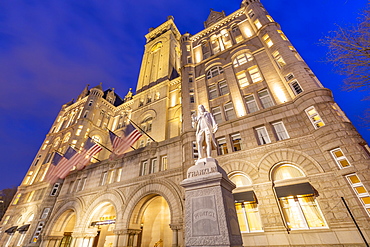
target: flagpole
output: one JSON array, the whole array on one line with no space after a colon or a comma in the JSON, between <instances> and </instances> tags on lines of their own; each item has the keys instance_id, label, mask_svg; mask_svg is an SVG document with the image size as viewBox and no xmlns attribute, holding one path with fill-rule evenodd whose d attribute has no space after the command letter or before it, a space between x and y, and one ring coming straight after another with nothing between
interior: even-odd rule
<instances>
[{"instance_id":1,"label":"flagpole","mask_svg":"<svg viewBox=\"0 0 370 247\"><path fill-rule=\"evenodd\" d=\"M140 127L130 119L128 120L133 124L142 132L147 136L154 142L157 142L148 134Z\"/></svg>"},{"instance_id":2,"label":"flagpole","mask_svg":"<svg viewBox=\"0 0 370 247\"><path fill-rule=\"evenodd\" d=\"M103 145L99 142L95 140L89 136L88 137L90 138L96 143L100 145L100 146L104 148L110 152L113 153L113 151L108 148L107 147Z\"/></svg>"},{"instance_id":3,"label":"flagpole","mask_svg":"<svg viewBox=\"0 0 370 247\"><path fill-rule=\"evenodd\" d=\"M107 128L107 130L111 132L115 135L118 137L116 134L114 134L115 133ZM131 144L130 147L134 150L136 150ZM112 151L108 149L111 153L115 153L113 152ZM120 138L120 137L119 136L119 138Z\"/></svg>"}]
</instances>

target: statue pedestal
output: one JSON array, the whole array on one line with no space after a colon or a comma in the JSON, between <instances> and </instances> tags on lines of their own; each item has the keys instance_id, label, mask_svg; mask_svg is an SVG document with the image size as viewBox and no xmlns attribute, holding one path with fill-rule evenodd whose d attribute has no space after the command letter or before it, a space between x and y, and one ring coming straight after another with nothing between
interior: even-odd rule
<instances>
[{"instance_id":1,"label":"statue pedestal","mask_svg":"<svg viewBox=\"0 0 370 247\"><path fill-rule=\"evenodd\" d=\"M181 186L185 188L185 244L187 247L196 246L210 246L215 247L238 246L242 246L242 240L237 218L232 191L236 186L227 178L226 172L218 165L217 160L210 158L205 158L197 161L195 165L189 168L187 172L187 178L181 182Z\"/></svg>"}]
</instances>

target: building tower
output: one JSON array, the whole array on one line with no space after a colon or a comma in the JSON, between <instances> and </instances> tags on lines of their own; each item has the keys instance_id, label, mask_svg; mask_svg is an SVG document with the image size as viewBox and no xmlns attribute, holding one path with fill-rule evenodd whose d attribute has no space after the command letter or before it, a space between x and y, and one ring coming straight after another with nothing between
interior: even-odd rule
<instances>
[{"instance_id":1,"label":"building tower","mask_svg":"<svg viewBox=\"0 0 370 247\"><path fill-rule=\"evenodd\" d=\"M195 34L180 34L171 16L157 28L150 29L146 37L145 49L135 95L130 92L122 100L113 89L103 90L102 85L84 89L75 102L71 101L63 106L28 171L1 223L0 246L78 246L99 247L110 244L114 246L184 246L184 192L179 184L186 176L186 172L198 157L191 118L200 103L213 113L219 128L216 133L217 147L213 154L236 186L233 193L244 246L365 246L364 239L370 240L370 178L368 170L370 159L366 144L334 100L331 91L322 85L277 24L258 0L242 0L240 9L230 14L211 10L202 30ZM109 159L110 152L105 148L83 171L74 170L63 180L51 185L43 180L55 152L65 152L69 144L80 150L88 135L111 150L107 128L119 135L130 121L146 132L122 158ZM362 232L361 236L341 198L346 202Z\"/></svg>"}]
</instances>

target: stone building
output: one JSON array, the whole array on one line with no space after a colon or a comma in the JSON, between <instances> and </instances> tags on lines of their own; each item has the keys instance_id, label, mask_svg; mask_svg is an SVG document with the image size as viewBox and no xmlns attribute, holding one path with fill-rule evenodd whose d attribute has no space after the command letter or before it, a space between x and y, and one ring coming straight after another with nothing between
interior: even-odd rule
<instances>
[{"instance_id":1,"label":"stone building","mask_svg":"<svg viewBox=\"0 0 370 247\"><path fill-rule=\"evenodd\" d=\"M103 90L102 85L84 89L75 102L69 102L63 106L39 150L1 223L0 246L86 247L125 246L184 246L184 190L179 184L185 178L187 170L199 156L195 144L195 131L192 127L191 118L200 103L213 114L218 124L216 136L218 146L213 155L237 187L233 192L244 246L365 246L365 239L370 239L370 194L369 154L367 145L333 99L331 91L323 87L274 20L257 0L243 0L239 9L227 16L223 12L211 11L203 30L196 34L180 34L172 17L146 35L145 49L135 95L130 92L122 99L113 89ZM56 151L64 153L69 145L79 149L89 135L105 147L84 170L71 172L65 179L52 184L43 181L53 155ZM107 128L119 135L128 123L129 118L147 133L124 156L113 160L109 159L111 146ZM358 224L357 228L349 212Z\"/></svg>"}]
</instances>

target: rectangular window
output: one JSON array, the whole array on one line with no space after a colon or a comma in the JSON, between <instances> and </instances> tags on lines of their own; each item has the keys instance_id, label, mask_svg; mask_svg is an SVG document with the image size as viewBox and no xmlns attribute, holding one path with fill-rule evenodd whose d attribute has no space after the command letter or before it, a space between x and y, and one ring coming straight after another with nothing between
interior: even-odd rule
<instances>
[{"instance_id":1,"label":"rectangular window","mask_svg":"<svg viewBox=\"0 0 370 247\"><path fill-rule=\"evenodd\" d=\"M290 73L289 74L285 76L285 79L287 82L293 79L294 79L294 74Z\"/></svg>"},{"instance_id":2,"label":"rectangular window","mask_svg":"<svg viewBox=\"0 0 370 247\"><path fill-rule=\"evenodd\" d=\"M277 140L284 140L290 138L283 123L284 122L275 122L277 123L273 123L272 125L274 129L276 136Z\"/></svg>"},{"instance_id":3,"label":"rectangular window","mask_svg":"<svg viewBox=\"0 0 370 247\"><path fill-rule=\"evenodd\" d=\"M249 95L245 96L245 99L247 107L249 113L252 113L258 111L259 109L254 97L254 95L250 94L252 95Z\"/></svg>"},{"instance_id":4,"label":"rectangular window","mask_svg":"<svg viewBox=\"0 0 370 247\"><path fill-rule=\"evenodd\" d=\"M87 178L88 177L83 177L85 178L82 178L80 189L80 191L84 190L86 184Z\"/></svg>"},{"instance_id":5,"label":"rectangular window","mask_svg":"<svg viewBox=\"0 0 370 247\"><path fill-rule=\"evenodd\" d=\"M108 173L107 172L103 172L102 174L101 181L100 185L105 185L107 180L107 177Z\"/></svg>"},{"instance_id":6,"label":"rectangular window","mask_svg":"<svg viewBox=\"0 0 370 247\"><path fill-rule=\"evenodd\" d=\"M220 95L224 95L228 93L229 93L228 85L227 84L225 80L223 81L222 81L218 83L220 92Z\"/></svg>"},{"instance_id":7,"label":"rectangular window","mask_svg":"<svg viewBox=\"0 0 370 247\"><path fill-rule=\"evenodd\" d=\"M212 113L216 122L217 124L218 122L218 124L223 122L222 116L221 114L221 110L219 106L217 107L212 108Z\"/></svg>"},{"instance_id":8,"label":"rectangular window","mask_svg":"<svg viewBox=\"0 0 370 247\"><path fill-rule=\"evenodd\" d=\"M351 165L346 157L340 148L337 148L330 151L330 152L337 164L341 169L347 167L351 166Z\"/></svg>"},{"instance_id":9,"label":"rectangular window","mask_svg":"<svg viewBox=\"0 0 370 247\"><path fill-rule=\"evenodd\" d=\"M218 97L219 96L218 93L217 84L212 84L214 85L210 85L208 88L209 94L210 99L213 99Z\"/></svg>"},{"instance_id":10,"label":"rectangular window","mask_svg":"<svg viewBox=\"0 0 370 247\"><path fill-rule=\"evenodd\" d=\"M192 143L193 159L198 159L199 157L199 155L196 143L194 140Z\"/></svg>"},{"instance_id":11,"label":"rectangular window","mask_svg":"<svg viewBox=\"0 0 370 247\"><path fill-rule=\"evenodd\" d=\"M143 176L148 174L149 170L148 167L149 169L148 165L148 161L142 161L141 166L141 171L140 175Z\"/></svg>"},{"instance_id":12,"label":"rectangular window","mask_svg":"<svg viewBox=\"0 0 370 247\"><path fill-rule=\"evenodd\" d=\"M6 225L8 222L10 218L9 214L8 216L6 216L3 222L3 225Z\"/></svg>"},{"instance_id":13,"label":"rectangular window","mask_svg":"<svg viewBox=\"0 0 370 247\"><path fill-rule=\"evenodd\" d=\"M279 68L280 68L286 65L286 63L278 51L276 51L272 53L273 56L275 61Z\"/></svg>"},{"instance_id":14,"label":"rectangular window","mask_svg":"<svg viewBox=\"0 0 370 247\"><path fill-rule=\"evenodd\" d=\"M241 138L240 133L235 133L237 134L233 134L232 133L231 138L233 149L234 152L239 151L242 149L241 146Z\"/></svg>"},{"instance_id":15,"label":"rectangular window","mask_svg":"<svg viewBox=\"0 0 370 247\"><path fill-rule=\"evenodd\" d=\"M368 191L363 184L358 176L354 172L354 174L347 175L346 177L348 181L358 198L369 216L370 216L370 195Z\"/></svg>"},{"instance_id":16,"label":"rectangular window","mask_svg":"<svg viewBox=\"0 0 370 247\"><path fill-rule=\"evenodd\" d=\"M242 88L249 85L249 83L246 72L242 71L244 72L238 72L240 73L236 74L236 76L238 80L238 82L241 88Z\"/></svg>"},{"instance_id":17,"label":"rectangular window","mask_svg":"<svg viewBox=\"0 0 370 247\"><path fill-rule=\"evenodd\" d=\"M228 151L225 137L221 137L223 138L219 138L215 141L217 141L218 149L218 155L223 155L228 153Z\"/></svg>"},{"instance_id":18,"label":"rectangular window","mask_svg":"<svg viewBox=\"0 0 370 247\"><path fill-rule=\"evenodd\" d=\"M255 25L257 29L260 29L262 26L259 20L257 18L254 22Z\"/></svg>"},{"instance_id":19,"label":"rectangular window","mask_svg":"<svg viewBox=\"0 0 370 247\"><path fill-rule=\"evenodd\" d=\"M78 129L76 131L76 136L79 136L80 135L83 128L83 125L79 125Z\"/></svg>"},{"instance_id":20,"label":"rectangular window","mask_svg":"<svg viewBox=\"0 0 370 247\"><path fill-rule=\"evenodd\" d=\"M152 159L151 162L151 166L150 173L156 173L158 170L157 159Z\"/></svg>"},{"instance_id":21,"label":"rectangular window","mask_svg":"<svg viewBox=\"0 0 370 247\"><path fill-rule=\"evenodd\" d=\"M258 94L260 100L263 108L267 108L273 106L274 104L270 95L267 89L266 89L259 91Z\"/></svg>"},{"instance_id":22,"label":"rectangular window","mask_svg":"<svg viewBox=\"0 0 370 247\"><path fill-rule=\"evenodd\" d=\"M273 18L269 15L266 15L267 19L271 22L274 22Z\"/></svg>"},{"instance_id":23,"label":"rectangular window","mask_svg":"<svg viewBox=\"0 0 370 247\"><path fill-rule=\"evenodd\" d=\"M168 163L167 156L162 156L161 159L161 171L164 171L168 169Z\"/></svg>"},{"instance_id":24,"label":"rectangular window","mask_svg":"<svg viewBox=\"0 0 370 247\"><path fill-rule=\"evenodd\" d=\"M297 80L295 80L289 83L289 84L294 94L297 95L303 92L303 90Z\"/></svg>"},{"instance_id":25,"label":"rectangular window","mask_svg":"<svg viewBox=\"0 0 370 247\"><path fill-rule=\"evenodd\" d=\"M266 144L271 143L271 141L269 137L268 133L265 127L266 126L261 126L263 127L255 128L255 129L259 143L257 144L262 145Z\"/></svg>"},{"instance_id":26,"label":"rectangular window","mask_svg":"<svg viewBox=\"0 0 370 247\"><path fill-rule=\"evenodd\" d=\"M253 15L255 15L253 10L249 10L248 12L248 16L251 18L255 16Z\"/></svg>"},{"instance_id":27,"label":"rectangular window","mask_svg":"<svg viewBox=\"0 0 370 247\"><path fill-rule=\"evenodd\" d=\"M273 45L273 43L271 39L268 34L266 34L262 37L264 41L269 48Z\"/></svg>"},{"instance_id":28,"label":"rectangular window","mask_svg":"<svg viewBox=\"0 0 370 247\"><path fill-rule=\"evenodd\" d=\"M60 186L60 183L55 183L51 191L50 196L56 196Z\"/></svg>"},{"instance_id":29,"label":"rectangular window","mask_svg":"<svg viewBox=\"0 0 370 247\"><path fill-rule=\"evenodd\" d=\"M117 170L117 174L116 181L119 182L121 181L122 172L122 168L120 168Z\"/></svg>"},{"instance_id":30,"label":"rectangular window","mask_svg":"<svg viewBox=\"0 0 370 247\"><path fill-rule=\"evenodd\" d=\"M248 71L251 77L253 83L257 83L263 80L261 75L257 66L254 66L250 68L249 67Z\"/></svg>"},{"instance_id":31,"label":"rectangular window","mask_svg":"<svg viewBox=\"0 0 370 247\"><path fill-rule=\"evenodd\" d=\"M33 198L35 191L31 191L28 195L27 202L31 202Z\"/></svg>"},{"instance_id":32,"label":"rectangular window","mask_svg":"<svg viewBox=\"0 0 370 247\"><path fill-rule=\"evenodd\" d=\"M36 243L38 240L40 236L42 230L44 226L44 222L39 222L34 233L33 237L31 241L32 243Z\"/></svg>"},{"instance_id":33,"label":"rectangular window","mask_svg":"<svg viewBox=\"0 0 370 247\"><path fill-rule=\"evenodd\" d=\"M235 119L236 116L235 113L233 106L233 104L231 101L229 102L224 105L225 115L227 120L230 120Z\"/></svg>"},{"instance_id":34,"label":"rectangular window","mask_svg":"<svg viewBox=\"0 0 370 247\"><path fill-rule=\"evenodd\" d=\"M114 182L115 176L115 170L110 170L109 173L108 183L110 184Z\"/></svg>"},{"instance_id":35,"label":"rectangular window","mask_svg":"<svg viewBox=\"0 0 370 247\"><path fill-rule=\"evenodd\" d=\"M325 124L316 110L314 106L308 107L305 111L308 117L313 125L315 129L317 129L321 127L325 126Z\"/></svg>"},{"instance_id":36,"label":"rectangular window","mask_svg":"<svg viewBox=\"0 0 370 247\"><path fill-rule=\"evenodd\" d=\"M239 222L240 230L242 233L247 232L261 232L263 231L262 224L259 213L257 203L254 201L243 201L245 202L241 202L235 203L238 221Z\"/></svg>"},{"instance_id":37,"label":"rectangular window","mask_svg":"<svg viewBox=\"0 0 370 247\"><path fill-rule=\"evenodd\" d=\"M50 211L50 208L44 208L44 209L40 218L41 219L46 219L47 218Z\"/></svg>"},{"instance_id":38,"label":"rectangular window","mask_svg":"<svg viewBox=\"0 0 370 247\"><path fill-rule=\"evenodd\" d=\"M327 226L322 213L313 195L294 195L296 196L280 197L279 200L282 209L285 220L288 227L293 230L300 229L313 229L317 228L328 227Z\"/></svg>"},{"instance_id":39,"label":"rectangular window","mask_svg":"<svg viewBox=\"0 0 370 247\"><path fill-rule=\"evenodd\" d=\"M288 41L288 39L285 35L281 30L277 30L277 31L280 35L283 40Z\"/></svg>"},{"instance_id":40,"label":"rectangular window","mask_svg":"<svg viewBox=\"0 0 370 247\"><path fill-rule=\"evenodd\" d=\"M13 202L13 205L16 205L19 201L21 197L22 194L20 193L18 193Z\"/></svg>"}]
</instances>

